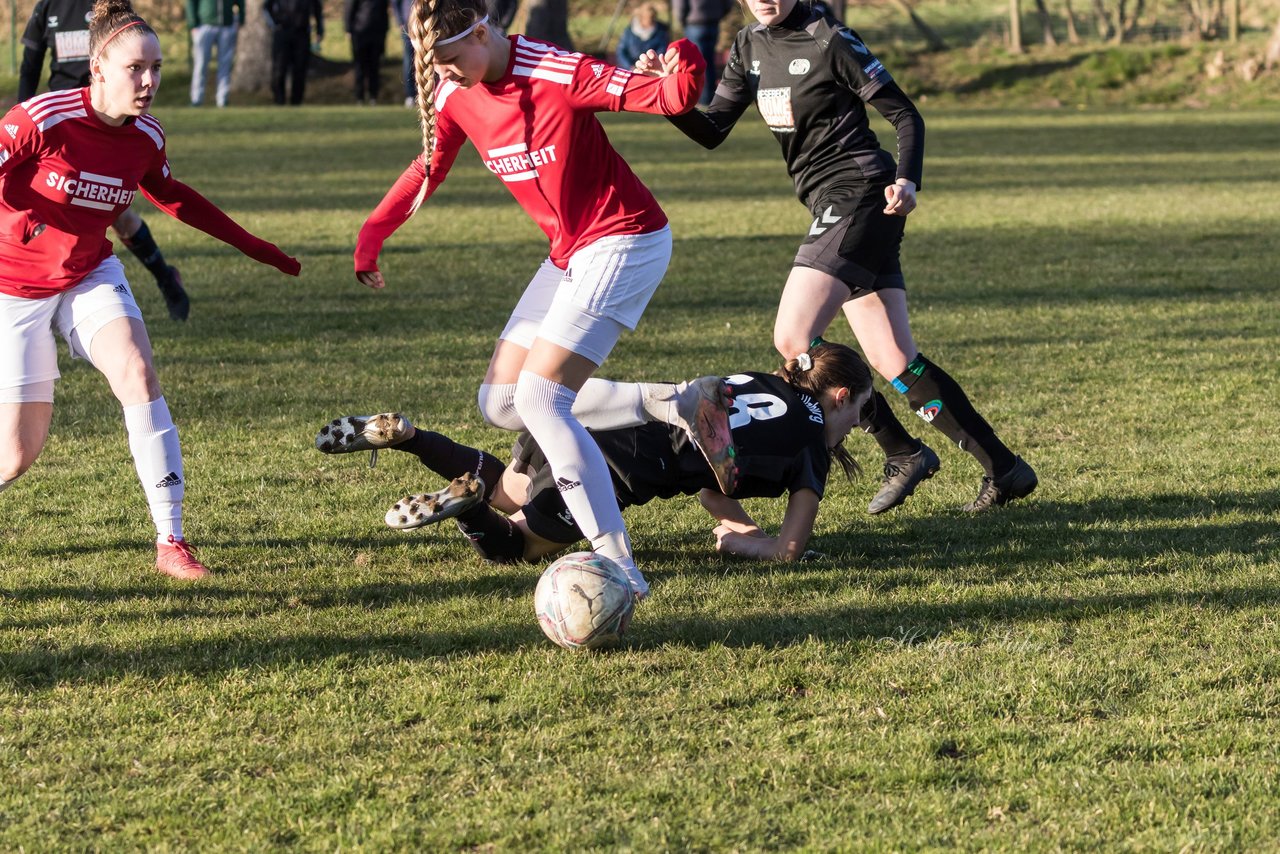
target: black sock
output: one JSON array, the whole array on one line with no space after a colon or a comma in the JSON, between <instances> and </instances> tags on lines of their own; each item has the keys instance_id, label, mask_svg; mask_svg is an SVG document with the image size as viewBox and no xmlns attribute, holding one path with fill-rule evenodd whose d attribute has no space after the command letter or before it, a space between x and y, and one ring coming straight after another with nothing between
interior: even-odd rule
<instances>
[{"instance_id":1,"label":"black sock","mask_svg":"<svg viewBox=\"0 0 1280 854\"><path fill-rule=\"evenodd\" d=\"M124 244L144 265L158 280L164 278L168 273L167 265L163 256L152 236L147 225L144 221L134 235L128 238L121 238Z\"/></svg>"},{"instance_id":2,"label":"black sock","mask_svg":"<svg viewBox=\"0 0 1280 854\"><path fill-rule=\"evenodd\" d=\"M495 511L486 504L479 504L460 514L456 519L458 528L468 539L475 550L486 560L497 563L511 563L523 560L524 536L520 529L507 517Z\"/></svg>"},{"instance_id":3,"label":"black sock","mask_svg":"<svg viewBox=\"0 0 1280 854\"><path fill-rule=\"evenodd\" d=\"M441 434L418 428L411 438L394 446L396 450L405 451L416 455L425 466L450 481L466 473L474 474L484 482L486 492L484 500L488 501L498 486L505 466L501 461L479 450L458 443Z\"/></svg>"},{"instance_id":4,"label":"black sock","mask_svg":"<svg viewBox=\"0 0 1280 854\"><path fill-rule=\"evenodd\" d=\"M887 457L909 456L919 451L921 443L907 432L890 407L887 401L879 391L874 391L872 397L868 403L868 409L872 410L864 423L863 429L875 439Z\"/></svg>"},{"instance_id":5,"label":"black sock","mask_svg":"<svg viewBox=\"0 0 1280 854\"><path fill-rule=\"evenodd\" d=\"M927 421L979 461L987 475L997 477L1013 468L1016 457L999 439L992 428L973 407L962 389L948 374L921 354L917 355L901 375L893 381L896 389L906 395L908 402L920 417Z\"/></svg>"}]
</instances>

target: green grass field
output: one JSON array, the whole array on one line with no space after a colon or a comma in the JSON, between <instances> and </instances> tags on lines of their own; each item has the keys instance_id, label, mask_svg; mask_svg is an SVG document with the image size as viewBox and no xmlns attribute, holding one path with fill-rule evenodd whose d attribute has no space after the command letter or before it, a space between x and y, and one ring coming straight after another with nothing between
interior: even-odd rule
<instances>
[{"instance_id":1,"label":"green grass field","mask_svg":"<svg viewBox=\"0 0 1280 854\"><path fill-rule=\"evenodd\" d=\"M832 481L813 542L823 561L763 566L715 556L709 520L691 499L629 512L638 559L655 586L620 651L571 655L544 640L531 613L538 566L486 566L449 525L404 535L380 523L389 502L439 482L407 455L322 457L311 446L316 428L333 416L399 407L420 423L501 454L511 437L481 423L473 398L496 336L546 242L469 152L436 198L386 248L387 291L365 291L349 273L355 231L419 144L407 110L163 111L176 174L303 259L303 278L292 281L152 211L150 225L194 296L190 323L172 324L141 265L125 261L154 337L159 371L185 443L188 534L217 577L192 586L153 573L152 532L116 405L98 374L67 359L44 457L0 501L0 849L836 850L999 849L1237 850L1274 848L1280 838L1280 620L1280 440L1275 425L1280 317L1275 236L1280 225L1280 121L1275 112L925 112L930 131L922 207L911 218L904 252L917 341L960 380L1001 434L1040 471L1041 490L998 514L968 519L956 509L977 491L979 467L895 402L905 422L940 449L944 470L891 516L863 512L878 483L879 452L866 436L849 440L867 473L857 482ZM719 153L703 153L658 118L609 117L610 134L669 211L677 243L671 271L639 330L619 344L603 375L659 380L777 365L769 340L778 293L808 216L794 199L773 142L752 118ZM749 509L776 525L782 505L754 501Z\"/></svg>"}]
</instances>

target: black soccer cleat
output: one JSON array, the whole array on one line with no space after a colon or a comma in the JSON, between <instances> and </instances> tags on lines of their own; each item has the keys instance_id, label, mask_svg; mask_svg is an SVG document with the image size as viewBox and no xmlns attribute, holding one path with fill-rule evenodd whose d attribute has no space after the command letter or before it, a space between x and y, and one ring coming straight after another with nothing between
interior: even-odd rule
<instances>
[{"instance_id":1,"label":"black soccer cleat","mask_svg":"<svg viewBox=\"0 0 1280 854\"><path fill-rule=\"evenodd\" d=\"M1033 469L1020 457L1016 457L1014 466L1002 476L995 478L988 476L983 477L979 492L975 500L960 508L967 513L980 513L1005 504L1012 500L1025 497L1035 490L1038 484L1038 479Z\"/></svg>"},{"instance_id":2,"label":"black soccer cleat","mask_svg":"<svg viewBox=\"0 0 1280 854\"><path fill-rule=\"evenodd\" d=\"M884 465L884 478L881 487L868 506L868 513L874 515L883 513L903 503L921 482L933 476L940 468L940 460L934 451L921 441L919 450L911 455L888 457Z\"/></svg>"},{"instance_id":3,"label":"black soccer cleat","mask_svg":"<svg viewBox=\"0 0 1280 854\"><path fill-rule=\"evenodd\" d=\"M163 297L171 319L177 321L184 321L189 317L190 305L189 298L184 288L181 276L177 268L173 266L168 266L164 276L157 279L157 285Z\"/></svg>"}]
</instances>

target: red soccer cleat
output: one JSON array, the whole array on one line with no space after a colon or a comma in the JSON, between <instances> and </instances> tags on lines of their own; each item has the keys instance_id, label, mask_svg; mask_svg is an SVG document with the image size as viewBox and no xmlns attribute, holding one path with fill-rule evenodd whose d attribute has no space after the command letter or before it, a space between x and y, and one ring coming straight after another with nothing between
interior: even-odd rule
<instances>
[{"instance_id":1,"label":"red soccer cleat","mask_svg":"<svg viewBox=\"0 0 1280 854\"><path fill-rule=\"evenodd\" d=\"M177 539L170 534L167 543L157 543L156 570L178 580L197 580L210 575L210 571L196 558L194 550L185 540Z\"/></svg>"}]
</instances>

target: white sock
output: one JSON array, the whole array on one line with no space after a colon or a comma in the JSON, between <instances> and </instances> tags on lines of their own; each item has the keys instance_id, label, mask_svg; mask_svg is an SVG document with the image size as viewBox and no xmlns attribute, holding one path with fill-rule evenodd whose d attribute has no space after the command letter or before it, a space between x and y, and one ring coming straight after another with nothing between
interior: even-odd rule
<instances>
[{"instance_id":1,"label":"white sock","mask_svg":"<svg viewBox=\"0 0 1280 854\"><path fill-rule=\"evenodd\" d=\"M481 384L478 394L478 404L482 415L490 425L513 431L521 431L525 429L525 425L515 406L516 384Z\"/></svg>"},{"instance_id":2,"label":"white sock","mask_svg":"<svg viewBox=\"0 0 1280 854\"><path fill-rule=\"evenodd\" d=\"M4 492L14 481L6 481L0 478L0 493Z\"/></svg>"},{"instance_id":3,"label":"white sock","mask_svg":"<svg viewBox=\"0 0 1280 854\"><path fill-rule=\"evenodd\" d=\"M647 595L650 589L647 581L635 563L628 534L624 530L619 532L610 532L601 534L591 540L594 551L612 560L621 567L627 577L633 592L642 599Z\"/></svg>"},{"instance_id":4,"label":"white sock","mask_svg":"<svg viewBox=\"0 0 1280 854\"><path fill-rule=\"evenodd\" d=\"M649 421L644 408L644 385L637 383L624 383L601 379L590 378L579 392L573 406L573 415L589 430L608 430L639 426Z\"/></svg>"},{"instance_id":5,"label":"white sock","mask_svg":"<svg viewBox=\"0 0 1280 854\"><path fill-rule=\"evenodd\" d=\"M125 407L123 411L130 447L139 479L142 485L157 532L157 542L166 542L169 535L182 540L182 504L184 493L183 465L178 435L165 399L162 397L148 403Z\"/></svg>"},{"instance_id":6,"label":"white sock","mask_svg":"<svg viewBox=\"0 0 1280 854\"><path fill-rule=\"evenodd\" d=\"M571 414L576 394L566 387L528 371L522 371L517 387L516 404L528 429L545 455L554 475L562 497L583 535L594 543L605 532L626 532L605 457L588 432Z\"/></svg>"}]
</instances>

